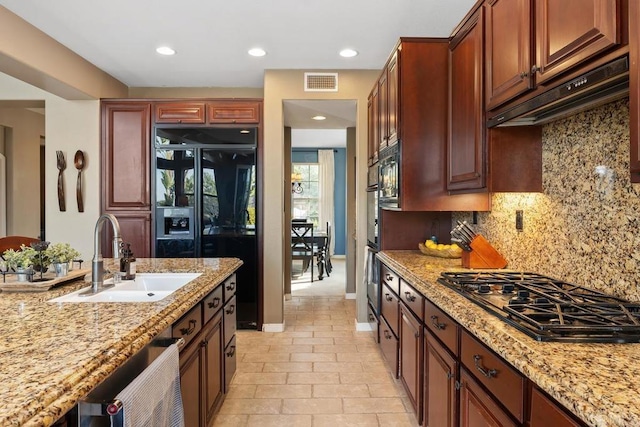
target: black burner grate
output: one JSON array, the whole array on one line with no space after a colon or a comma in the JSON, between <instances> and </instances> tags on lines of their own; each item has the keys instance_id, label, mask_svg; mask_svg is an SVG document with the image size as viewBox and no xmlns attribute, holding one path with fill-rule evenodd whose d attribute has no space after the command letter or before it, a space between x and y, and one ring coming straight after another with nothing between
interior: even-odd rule
<instances>
[{"instance_id":1,"label":"black burner grate","mask_svg":"<svg viewBox=\"0 0 640 427\"><path fill-rule=\"evenodd\" d=\"M525 272L444 272L438 280L518 329L541 341L604 342L640 342L640 304L535 273Z\"/></svg>"}]
</instances>

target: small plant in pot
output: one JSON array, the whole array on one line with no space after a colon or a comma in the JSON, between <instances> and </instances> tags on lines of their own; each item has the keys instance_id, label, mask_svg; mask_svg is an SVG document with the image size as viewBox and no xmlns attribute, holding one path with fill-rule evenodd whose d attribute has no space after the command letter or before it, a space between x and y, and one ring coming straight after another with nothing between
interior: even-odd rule
<instances>
[{"instance_id":1,"label":"small plant in pot","mask_svg":"<svg viewBox=\"0 0 640 427\"><path fill-rule=\"evenodd\" d=\"M49 261L54 267L57 277L65 276L68 272L70 262L77 258L80 254L78 251L71 247L69 243L56 243L51 245L46 249L45 254Z\"/></svg>"},{"instance_id":2,"label":"small plant in pot","mask_svg":"<svg viewBox=\"0 0 640 427\"><path fill-rule=\"evenodd\" d=\"M3 253L3 257L8 267L18 273L18 281L27 281L32 274L33 258L36 252L33 248L22 245L21 250L8 249Z\"/></svg>"}]
</instances>

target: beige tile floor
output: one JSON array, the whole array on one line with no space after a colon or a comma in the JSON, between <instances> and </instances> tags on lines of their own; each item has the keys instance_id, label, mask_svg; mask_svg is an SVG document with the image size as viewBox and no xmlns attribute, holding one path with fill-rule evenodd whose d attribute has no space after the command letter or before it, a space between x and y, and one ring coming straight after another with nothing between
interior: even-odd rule
<instances>
[{"instance_id":1,"label":"beige tile floor","mask_svg":"<svg viewBox=\"0 0 640 427\"><path fill-rule=\"evenodd\" d=\"M285 331L281 333L269 333L250 331L237 331L237 347L238 353L237 370L228 393L213 426L293 426L297 427L346 426L416 426L417 423L400 382L392 377L374 340L372 332L355 332L355 301L338 296L297 296L285 303Z\"/></svg>"}]
</instances>

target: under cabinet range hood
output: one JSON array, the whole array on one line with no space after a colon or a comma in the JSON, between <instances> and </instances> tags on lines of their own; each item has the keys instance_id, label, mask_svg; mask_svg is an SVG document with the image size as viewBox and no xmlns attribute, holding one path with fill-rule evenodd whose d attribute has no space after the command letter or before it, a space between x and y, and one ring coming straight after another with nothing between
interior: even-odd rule
<instances>
[{"instance_id":1,"label":"under cabinet range hood","mask_svg":"<svg viewBox=\"0 0 640 427\"><path fill-rule=\"evenodd\" d=\"M625 56L599 67L572 80L557 86L512 108L495 115L487 120L487 127L508 126L522 126L542 124L629 96L629 58Z\"/></svg>"}]
</instances>

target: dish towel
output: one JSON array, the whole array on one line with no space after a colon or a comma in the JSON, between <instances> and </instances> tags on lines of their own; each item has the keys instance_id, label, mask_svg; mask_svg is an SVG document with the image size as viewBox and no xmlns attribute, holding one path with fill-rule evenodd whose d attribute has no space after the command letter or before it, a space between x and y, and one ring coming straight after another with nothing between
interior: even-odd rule
<instances>
[{"instance_id":1,"label":"dish towel","mask_svg":"<svg viewBox=\"0 0 640 427\"><path fill-rule=\"evenodd\" d=\"M111 419L113 427L156 427L160 426L173 427L184 427L184 417L180 386L179 365L179 351L176 344L172 344L137 377L115 397L123 403L122 409Z\"/></svg>"}]
</instances>

